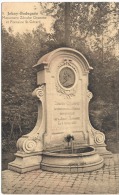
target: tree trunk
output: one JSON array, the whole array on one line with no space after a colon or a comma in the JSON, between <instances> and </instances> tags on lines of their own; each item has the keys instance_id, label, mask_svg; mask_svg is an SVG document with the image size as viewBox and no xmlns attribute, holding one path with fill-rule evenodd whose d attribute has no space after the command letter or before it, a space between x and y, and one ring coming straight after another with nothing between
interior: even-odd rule
<instances>
[{"instance_id":1,"label":"tree trunk","mask_svg":"<svg viewBox=\"0 0 119 195\"><path fill-rule=\"evenodd\" d=\"M69 47L70 45L70 2L65 2L65 43L66 47Z\"/></svg>"}]
</instances>

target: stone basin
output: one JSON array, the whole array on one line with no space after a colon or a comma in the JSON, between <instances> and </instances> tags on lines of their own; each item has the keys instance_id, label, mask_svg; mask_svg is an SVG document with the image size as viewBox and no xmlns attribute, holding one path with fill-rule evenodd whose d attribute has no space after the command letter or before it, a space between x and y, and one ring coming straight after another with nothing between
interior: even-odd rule
<instances>
[{"instance_id":1,"label":"stone basin","mask_svg":"<svg viewBox=\"0 0 119 195\"><path fill-rule=\"evenodd\" d=\"M90 147L86 147L78 148L74 149L72 154L72 152L71 149L58 150L50 151L45 151L42 153L42 157L41 168L43 170L55 172L68 173L72 172L70 173L84 172L93 171L98 169L102 167L104 163L103 160L103 158L98 154L96 152L94 148L89 146Z\"/></svg>"}]
</instances>

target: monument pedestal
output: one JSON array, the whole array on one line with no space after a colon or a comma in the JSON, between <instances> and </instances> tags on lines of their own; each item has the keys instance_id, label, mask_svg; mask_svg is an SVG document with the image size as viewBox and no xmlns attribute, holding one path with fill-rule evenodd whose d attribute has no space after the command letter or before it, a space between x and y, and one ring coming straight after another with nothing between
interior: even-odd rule
<instances>
[{"instance_id":1,"label":"monument pedestal","mask_svg":"<svg viewBox=\"0 0 119 195\"><path fill-rule=\"evenodd\" d=\"M21 173L25 173L25 172L34 170L39 169L40 169L40 163L42 159L43 143L43 136L45 129L45 107L44 109L45 101L45 94L44 96L45 86L43 85L38 88L34 90L32 95L37 97L39 99L38 108L38 117L36 125L32 131L29 134L25 135L18 139L17 144L17 148L18 150L14 157L16 157L14 161L8 164L8 169L11 170Z\"/></svg>"},{"instance_id":2,"label":"monument pedestal","mask_svg":"<svg viewBox=\"0 0 119 195\"><path fill-rule=\"evenodd\" d=\"M112 153L106 149L106 144L105 143L99 146L94 146L98 154L99 154L105 158L108 157L112 158L110 157L112 157Z\"/></svg>"},{"instance_id":3,"label":"monument pedestal","mask_svg":"<svg viewBox=\"0 0 119 195\"><path fill-rule=\"evenodd\" d=\"M42 154L38 152L38 153L22 154L17 152L15 155L15 157L16 157L14 161L8 164L8 169L11 170L15 171L19 173L23 173L34 170L39 169L40 169L40 163L42 159Z\"/></svg>"},{"instance_id":4,"label":"monument pedestal","mask_svg":"<svg viewBox=\"0 0 119 195\"><path fill-rule=\"evenodd\" d=\"M37 97L39 101L38 106L38 117L36 125L34 129L28 134L23 136L18 140L17 145L18 152L15 154L16 158L15 161L11 162L8 167L10 169L22 173L36 169L40 168L41 161L45 160L45 152L51 152L53 148L59 148L64 147L64 150L69 144L72 147L79 146L79 148L83 146L87 147L83 155L86 157L88 153L90 160L90 155L88 152L88 146L92 146L96 148L95 152L99 153L99 154L95 154L96 162L94 162L94 169L91 166L90 170L95 169L103 166L103 159L100 155L108 153L106 149L105 141L105 137L103 133L98 130L94 129L90 123L89 116L89 102L92 97L92 93L88 89L89 82L88 79L89 72L92 68L89 64L85 57L79 52L73 49L69 48L59 48L43 56L34 67L37 68L37 83L38 87L34 90L33 95ZM88 162L85 157L85 162L82 161L83 167L88 166L89 160ZM57 166L57 154L53 155L53 151L51 155L55 161ZM80 166L78 159L79 154L76 154L77 166ZM70 160L67 157L67 167ZM71 139L68 141L68 137L73 139L73 143ZM73 154L70 155L73 161ZM72 163L76 163L72 161ZM95 165L98 164L99 166Z\"/></svg>"}]
</instances>

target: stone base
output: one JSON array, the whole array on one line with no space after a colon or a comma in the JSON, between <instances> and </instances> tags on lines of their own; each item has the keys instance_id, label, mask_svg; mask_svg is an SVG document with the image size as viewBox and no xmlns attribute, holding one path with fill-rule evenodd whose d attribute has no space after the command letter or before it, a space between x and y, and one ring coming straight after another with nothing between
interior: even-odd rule
<instances>
[{"instance_id":1,"label":"stone base","mask_svg":"<svg viewBox=\"0 0 119 195\"><path fill-rule=\"evenodd\" d=\"M41 165L41 169L47 171L61 173L83 173L92 171L97 170L103 167L104 164L102 158L99 163L95 164L92 164L88 166L50 166L52 165L42 163Z\"/></svg>"},{"instance_id":2,"label":"stone base","mask_svg":"<svg viewBox=\"0 0 119 195\"><path fill-rule=\"evenodd\" d=\"M96 146L95 147L96 152L105 158L108 157L112 158L113 157L112 152L108 151L106 148L106 144L102 144L104 145Z\"/></svg>"},{"instance_id":3,"label":"stone base","mask_svg":"<svg viewBox=\"0 0 119 195\"><path fill-rule=\"evenodd\" d=\"M8 165L8 169L11 170L12 170L19 173L23 173L34 170L39 169L40 169L40 164L41 160L42 156L41 158L41 153L36 153L24 154L16 152L18 153L15 154L16 158L14 161L9 163Z\"/></svg>"}]
</instances>

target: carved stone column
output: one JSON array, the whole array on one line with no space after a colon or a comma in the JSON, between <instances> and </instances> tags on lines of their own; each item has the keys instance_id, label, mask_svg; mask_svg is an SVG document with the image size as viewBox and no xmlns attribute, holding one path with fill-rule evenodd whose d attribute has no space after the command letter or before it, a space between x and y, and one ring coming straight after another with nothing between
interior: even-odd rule
<instances>
[{"instance_id":1,"label":"carved stone column","mask_svg":"<svg viewBox=\"0 0 119 195\"><path fill-rule=\"evenodd\" d=\"M9 163L8 168L8 169L16 171L22 173L36 169L38 169L40 168L41 156L43 148L43 135L45 131L45 85L41 85L33 91L32 95L37 97L39 99L38 106L38 117L36 125L34 129L29 133L25 135L18 139L17 144L17 148L18 150L16 154L15 153L16 158L13 162Z\"/></svg>"},{"instance_id":2,"label":"carved stone column","mask_svg":"<svg viewBox=\"0 0 119 195\"><path fill-rule=\"evenodd\" d=\"M90 146L94 146L97 152L102 155L104 156L105 155L112 155L112 153L107 150L106 147L105 141L105 137L104 133L103 133L98 130L94 129L90 122L89 115L88 116L88 126L89 138L89 142ZM88 105L90 101L93 96L93 95L88 89L87 91L88 103Z\"/></svg>"}]
</instances>

